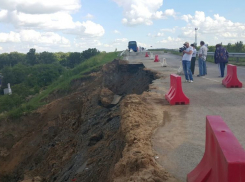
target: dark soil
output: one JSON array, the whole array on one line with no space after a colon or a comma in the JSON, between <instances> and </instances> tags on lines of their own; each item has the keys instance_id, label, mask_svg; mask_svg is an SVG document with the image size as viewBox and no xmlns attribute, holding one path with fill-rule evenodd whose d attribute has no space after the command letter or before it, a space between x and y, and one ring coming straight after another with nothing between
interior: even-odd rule
<instances>
[{"instance_id":1,"label":"dark soil","mask_svg":"<svg viewBox=\"0 0 245 182\"><path fill-rule=\"evenodd\" d=\"M15 182L29 179L33 179L38 176L41 181L56 182L76 181L79 182L103 182L112 181L112 178L115 165L122 157L122 153L125 147L125 141L120 130L121 124L121 115L120 106L121 102L111 107L104 107L100 101L100 93L103 88L108 88L113 94L122 95L122 101L127 94L141 94L149 89L149 85L155 77L155 74L148 70L144 70L143 64L128 64L122 61L115 60L111 63L103 66L101 71L92 73L85 78L75 80L70 84L73 89L73 93L60 98L59 92L53 94L47 99L51 102L29 115L21 118L18 122L8 121L4 121L0 122L0 150L0 182Z\"/></svg>"}]
</instances>

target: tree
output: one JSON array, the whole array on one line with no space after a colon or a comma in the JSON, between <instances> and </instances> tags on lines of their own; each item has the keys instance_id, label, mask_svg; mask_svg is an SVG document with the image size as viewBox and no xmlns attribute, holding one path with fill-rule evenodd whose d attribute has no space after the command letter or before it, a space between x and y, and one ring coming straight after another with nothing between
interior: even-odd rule
<instances>
[{"instance_id":1,"label":"tree","mask_svg":"<svg viewBox=\"0 0 245 182\"><path fill-rule=\"evenodd\" d=\"M235 44L235 51L238 52L242 52L243 50L243 42L241 41L236 43Z\"/></svg>"},{"instance_id":2,"label":"tree","mask_svg":"<svg viewBox=\"0 0 245 182\"><path fill-rule=\"evenodd\" d=\"M20 64L15 65L12 69L12 73L14 78L14 82L11 84L16 84L23 83L26 79L30 71L30 68L24 65L19 63Z\"/></svg>"},{"instance_id":3,"label":"tree","mask_svg":"<svg viewBox=\"0 0 245 182\"><path fill-rule=\"evenodd\" d=\"M8 55L10 63L12 67L17 64L20 63L24 63L26 58L26 55L22 53L14 52L10 52L12 53L8 53L10 54Z\"/></svg>"},{"instance_id":4,"label":"tree","mask_svg":"<svg viewBox=\"0 0 245 182\"><path fill-rule=\"evenodd\" d=\"M85 59L89 59L91 57L96 55L100 53L100 51L99 51L95 48L90 49L92 48L89 48L89 49L82 52L83 56Z\"/></svg>"},{"instance_id":5,"label":"tree","mask_svg":"<svg viewBox=\"0 0 245 182\"><path fill-rule=\"evenodd\" d=\"M227 50L229 53L232 49L232 45L233 44L229 43L227 45Z\"/></svg>"},{"instance_id":6,"label":"tree","mask_svg":"<svg viewBox=\"0 0 245 182\"><path fill-rule=\"evenodd\" d=\"M11 66L9 59L9 57L7 53L2 53L4 54L0 54L0 69L3 69L5 65L6 66Z\"/></svg>"},{"instance_id":7,"label":"tree","mask_svg":"<svg viewBox=\"0 0 245 182\"><path fill-rule=\"evenodd\" d=\"M27 58L26 56L27 60L27 63L31 65L34 65L38 63L37 60L36 53L35 55L36 49L32 48L32 50L31 48L27 54Z\"/></svg>"},{"instance_id":8,"label":"tree","mask_svg":"<svg viewBox=\"0 0 245 182\"><path fill-rule=\"evenodd\" d=\"M57 61L57 57L53 54L55 53L52 53L44 51L45 52L40 53L38 57L39 62L38 60L38 62L41 64L51 64Z\"/></svg>"},{"instance_id":9,"label":"tree","mask_svg":"<svg viewBox=\"0 0 245 182\"><path fill-rule=\"evenodd\" d=\"M76 67L74 66L78 64L82 61L81 53L77 52L74 52L70 53L67 59L68 61L68 65L67 66L71 68L72 68Z\"/></svg>"},{"instance_id":10,"label":"tree","mask_svg":"<svg viewBox=\"0 0 245 182\"><path fill-rule=\"evenodd\" d=\"M8 66L5 66L2 70L3 79L2 83L3 87L7 87L7 85L8 83L13 84L15 83L15 78L12 72L12 68Z\"/></svg>"}]
</instances>

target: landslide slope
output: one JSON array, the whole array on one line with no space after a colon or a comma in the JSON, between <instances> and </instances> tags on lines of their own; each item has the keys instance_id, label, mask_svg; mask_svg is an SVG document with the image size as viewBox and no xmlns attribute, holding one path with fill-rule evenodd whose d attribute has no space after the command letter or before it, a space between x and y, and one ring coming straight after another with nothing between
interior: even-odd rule
<instances>
[{"instance_id":1,"label":"landslide slope","mask_svg":"<svg viewBox=\"0 0 245 182\"><path fill-rule=\"evenodd\" d=\"M104 65L100 71L91 73L80 79L73 80L72 87L75 90L70 94L60 98L54 94L47 99L51 102L27 116L23 116L18 122L14 121L4 121L0 123L0 145L0 182L35 181L55 181L59 182L72 181L85 182L100 181L104 182L111 181L171 181L172 179L155 161L153 152L151 147L150 138L153 131L159 124L150 107L150 93L141 94L149 89L149 84L156 78L156 74L148 70L145 70L143 64L128 64L124 61L115 60L108 64Z\"/></svg>"}]
</instances>

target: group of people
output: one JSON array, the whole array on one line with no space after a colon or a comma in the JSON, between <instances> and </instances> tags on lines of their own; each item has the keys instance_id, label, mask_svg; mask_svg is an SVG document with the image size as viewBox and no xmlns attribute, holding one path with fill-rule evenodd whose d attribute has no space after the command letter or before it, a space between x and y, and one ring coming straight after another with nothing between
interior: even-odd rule
<instances>
[{"instance_id":1,"label":"group of people","mask_svg":"<svg viewBox=\"0 0 245 182\"><path fill-rule=\"evenodd\" d=\"M197 53L197 52L195 44L189 44L189 42L185 42L184 44L186 48L183 52L182 62L184 74L185 74L186 82L193 82L193 77L195 69L195 64ZM217 43L216 48L214 55L214 59L216 64L219 64L220 73L220 77L224 77L224 74L225 66L228 62L228 59L229 55L227 51L222 45L223 44L218 44ZM199 77L207 75L207 70L206 63L207 53L208 49L204 41L200 41L200 48L198 52L198 58L199 74L196 76Z\"/></svg>"}]
</instances>

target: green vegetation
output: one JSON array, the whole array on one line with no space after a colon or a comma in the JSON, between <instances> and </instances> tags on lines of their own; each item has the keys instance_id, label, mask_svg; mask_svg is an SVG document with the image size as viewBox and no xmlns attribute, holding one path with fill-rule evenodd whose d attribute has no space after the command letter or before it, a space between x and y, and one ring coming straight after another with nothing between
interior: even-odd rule
<instances>
[{"instance_id":1,"label":"green vegetation","mask_svg":"<svg viewBox=\"0 0 245 182\"><path fill-rule=\"evenodd\" d=\"M147 49L147 51L165 51L167 49L162 49L164 48L160 49Z\"/></svg>"},{"instance_id":2,"label":"green vegetation","mask_svg":"<svg viewBox=\"0 0 245 182\"><path fill-rule=\"evenodd\" d=\"M236 42L235 44L228 43L228 45L223 45L227 50L228 52L239 53L245 53L245 46L241 40L240 42ZM240 66L245 66L245 58L241 58L229 57L229 63L232 64ZM209 50L207 51L211 52L214 52L215 50L215 46L208 46ZM207 61L212 62L214 62L214 57L212 56L208 56L207 59Z\"/></svg>"},{"instance_id":3,"label":"green vegetation","mask_svg":"<svg viewBox=\"0 0 245 182\"><path fill-rule=\"evenodd\" d=\"M59 90L59 92L70 93L70 85L72 80L84 77L88 73L99 69L102 65L111 61L117 57L118 52L108 53L101 53L95 49L89 49L80 53L53 53L45 52L37 54L34 49L31 49L27 54L23 54L15 52L16 59L21 61L14 61L10 58L14 53L6 54L0 54L0 65L2 65L1 74L2 72L3 78L0 99L0 118L6 117L17 118L26 113L30 112L44 104L46 104L44 100L53 92ZM3 95L3 88L7 88L7 83L11 83L12 95Z\"/></svg>"}]
</instances>

